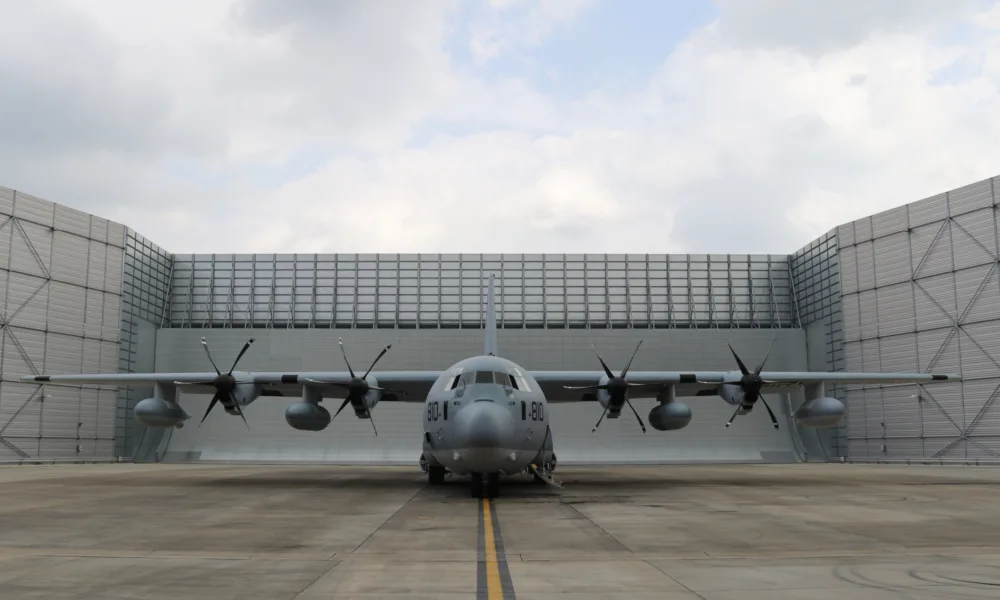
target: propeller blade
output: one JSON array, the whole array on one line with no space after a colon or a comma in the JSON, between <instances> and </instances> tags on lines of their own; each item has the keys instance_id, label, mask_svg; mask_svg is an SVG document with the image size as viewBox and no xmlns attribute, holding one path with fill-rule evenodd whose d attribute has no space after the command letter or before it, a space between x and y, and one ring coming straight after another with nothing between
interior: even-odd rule
<instances>
[{"instance_id":1,"label":"propeller blade","mask_svg":"<svg viewBox=\"0 0 1000 600\"><path fill-rule=\"evenodd\" d=\"M383 357L392 346L392 344L388 344L387 346L382 349L382 350L373 362L362 378L362 379L366 379L379 360Z\"/></svg>"},{"instance_id":2,"label":"propeller blade","mask_svg":"<svg viewBox=\"0 0 1000 600\"><path fill-rule=\"evenodd\" d=\"M304 380L309 383L324 385L329 385L336 386L344 388L348 388L350 384L336 381L325 381L308 378Z\"/></svg>"},{"instance_id":3,"label":"propeller blade","mask_svg":"<svg viewBox=\"0 0 1000 600\"><path fill-rule=\"evenodd\" d=\"M725 428L726 428L730 427L732 423L742 407L738 406L727 423L725 424Z\"/></svg>"},{"instance_id":4,"label":"propeller blade","mask_svg":"<svg viewBox=\"0 0 1000 600\"><path fill-rule=\"evenodd\" d=\"M376 438L378 435L377 430L374 423L372 416L371 410L369 408L368 412L368 416L373 428Z\"/></svg>"},{"instance_id":5,"label":"propeller blade","mask_svg":"<svg viewBox=\"0 0 1000 600\"><path fill-rule=\"evenodd\" d=\"M777 335L773 339L768 351L763 359L755 371L755 375L759 376L773 348L777 338Z\"/></svg>"},{"instance_id":6,"label":"propeller blade","mask_svg":"<svg viewBox=\"0 0 1000 600\"><path fill-rule=\"evenodd\" d=\"M172 384L180 386L193 385L211 385L215 382L210 380L208 381L193 381L189 382L175 381Z\"/></svg>"},{"instance_id":7,"label":"propeller blade","mask_svg":"<svg viewBox=\"0 0 1000 600\"><path fill-rule=\"evenodd\" d=\"M369 386L368 389L392 393L402 395L409 395L409 391L399 390L374 386Z\"/></svg>"},{"instance_id":8,"label":"propeller blade","mask_svg":"<svg viewBox=\"0 0 1000 600\"><path fill-rule=\"evenodd\" d=\"M249 426L245 418L244 414L240 405L237 399L234 394L230 394L230 398L232 401L238 413L243 420L248 430L249 430Z\"/></svg>"},{"instance_id":9,"label":"propeller blade","mask_svg":"<svg viewBox=\"0 0 1000 600\"><path fill-rule=\"evenodd\" d=\"M779 425L777 420L772 410L769 406L765 399L761 396L760 400L764 405L769 415L773 425L775 429L779 429Z\"/></svg>"},{"instance_id":10,"label":"propeller blade","mask_svg":"<svg viewBox=\"0 0 1000 600\"><path fill-rule=\"evenodd\" d=\"M628 399L626 399L626 402L638 420L643 433L646 433L646 428L641 418Z\"/></svg>"},{"instance_id":11,"label":"propeller blade","mask_svg":"<svg viewBox=\"0 0 1000 600\"><path fill-rule=\"evenodd\" d=\"M215 405L220 399L220 393L216 392L213 396L207 409L203 416L202 420L199 423L199 427L205 420Z\"/></svg>"},{"instance_id":12,"label":"propeller blade","mask_svg":"<svg viewBox=\"0 0 1000 600\"><path fill-rule=\"evenodd\" d=\"M564 389L573 390L594 390L607 389L608 385L604 384L598 385L574 386L563 386Z\"/></svg>"},{"instance_id":13,"label":"propeller blade","mask_svg":"<svg viewBox=\"0 0 1000 600\"><path fill-rule=\"evenodd\" d=\"M356 377L350 364L347 357L342 338L338 338L338 342L344 359L349 371L350 375L352 379Z\"/></svg>"},{"instance_id":14,"label":"propeller blade","mask_svg":"<svg viewBox=\"0 0 1000 600\"><path fill-rule=\"evenodd\" d=\"M740 369L742 374L746 375L750 373L744 364L731 345L732 344L727 344L733 355Z\"/></svg>"},{"instance_id":15,"label":"propeller blade","mask_svg":"<svg viewBox=\"0 0 1000 600\"><path fill-rule=\"evenodd\" d=\"M244 354L254 342L254 338L250 338L244 345L240 352L238 354L228 374L232 374L237 364Z\"/></svg>"},{"instance_id":16,"label":"propeller blade","mask_svg":"<svg viewBox=\"0 0 1000 600\"><path fill-rule=\"evenodd\" d=\"M221 375L221 372L216 365L212 357L205 337L202 337L200 341L210 362L218 375Z\"/></svg>"},{"instance_id":17,"label":"propeller blade","mask_svg":"<svg viewBox=\"0 0 1000 600\"><path fill-rule=\"evenodd\" d=\"M608 409L606 408L605 407L600 418L597 423L592 430L592 433L594 433L601 423L606 414Z\"/></svg>"},{"instance_id":18,"label":"propeller blade","mask_svg":"<svg viewBox=\"0 0 1000 600\"><path fill-rule=\"evenodd\" d=\"M348 403L349 401L350 400L345 398L341 405L334 415L331 419L331 423L336 417L345 407Z\"/></svg>"},{"instance_id":19,"label":"propeller blade","mask_svg":"<svg viewBox=\"0 0 1000 600\"><path fill-rule=\"evenodd\" d=\"M620 376L623 380L625 378L628 371L638 351L638 350L642 343L642 340L640 340L637 345L629 361L622 372Z\"/></svg>"},{"instance_id":20,"label":"propeller blade","mask_svg":"<svg viewBox=\"0 0 1000 600\"><path fill-rule=\"evenodd\" d=\"M614 379L614 375L603 359L597 351L594 345L591 340L590 344L592 348L597 356L601 365L609 379Z\"/></svg>"}]
</instances>

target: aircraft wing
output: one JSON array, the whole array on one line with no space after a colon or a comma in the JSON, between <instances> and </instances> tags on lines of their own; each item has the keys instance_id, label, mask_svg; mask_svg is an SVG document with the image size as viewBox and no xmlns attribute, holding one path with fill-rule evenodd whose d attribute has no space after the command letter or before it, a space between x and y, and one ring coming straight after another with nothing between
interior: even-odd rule
<instances>
[{"instance_id":1,"label":"aircraft wing","mask_svg":"<svg viewBox=\"0 0 1000 600\"><path fill-rule=\"evenodd\" d=\"M168 385L182 385L186 393L212 393L214 389L210 382L218 375L213 372L189 372L185 373L127 373L105 374L67 374L23 376L20 381L36 383L90 384L120 386L161 384ZM264 396L277 395L296 397L301 395L302 386L308 384L323 390L326 397L344 397L346 389L337 383L347 385L351 378L348 371L286 372L233 373L240 384L260 384L265 391ZM404 393L400 394L389 392L383 394L382 401L423 402L430 388L444 371L376 371L372 373L377 379L379 386Z\"/></svg>"},{"instance_id":2,"label":"aircraft wing","mask_svg":"<svg viewBox=\"0 0 1000 600\"><path fill-rule=\"evenodd\" d=\"M775 393L787 391L791 388L819 383L838 385L851 384L872 384L876 385L955 381L961 381L961 376L953 374L917 373L796 372L771 372L765 371L760 374L765 383L761 393ZM645 385L628 390L630 398L654 397L665 385L674 385L677 397L715 396L719 385L727 381L739 381L740 372L724 371L630 371L626 378L629 383ZM530 371L550 402L572 402L591 400L594 390L570 390L563 386L576 387L598 385L605 372L596 371Z\"/></svg>"}]
</instances>

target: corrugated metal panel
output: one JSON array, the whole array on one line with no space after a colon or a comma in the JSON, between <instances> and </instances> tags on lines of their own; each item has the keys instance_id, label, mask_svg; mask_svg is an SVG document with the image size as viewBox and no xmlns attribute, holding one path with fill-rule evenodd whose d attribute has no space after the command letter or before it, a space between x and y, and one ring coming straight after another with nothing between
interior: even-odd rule
<instances>
[{"instance_id":1,"label":"corrugated metal panel","mask_svg":"<svg viewBox=\"0 0 1000 600\"><path fill-rule=\"evenodd\" d=\"M81 372L92 373L97 373L102 372L101 353L104 349L102 342L96 339L84 339L83 344L82 363Z\"/></svg>"},{"instance_id":2,"label":"corrugated metal panel","mask_svg":"<svg viewBox=\"0 0 1000 600\"><path fill-rule=\"evenodd\" d=\"M916 320L922 329L928 329L953 325L957 315L955 300L954 273L943 274L918 280L915 286Z\"/></svg>"},{"instance_id":3,"label":"corrugated metal panel","mask_svg":"<svg viewBox=\"0 0 1000 600\"><path fill-rule=\"evenodd\" d=\"M39 434L41 395L39 386L5 381L3 385L3 400L0 404L0 423L7 424L2 426L4 430L3 435L7 437L30 437L37 438Z\"/></svg>"},{"instance_id":4,"label":"corrugated metal panel","mask_svg":"<svg viewBox=\"0 0 1000 600\"><path fill-rule=\"evenodd\" d=\"M102 341L100 358L101 364L100 372L105 373L112 373L118 371L118 362L119 358L118 353L119 347L117 341Z\"/></svg>"},{"instance_id":5,"label":"corrugated metal panel","mask_svg":"<svg viewBox=\"0 0 1000 600\"><path fill-rule=\"evenodd\" d=\"M964 323L969 322L968 315L971 311L970 306L975 299L978 303L978 297L983 295L997 297L997 291L996 286L991 290L987 288L988 282L992 279L994 264L970 268L955 272L957 301L957 307L956 316L961 318ZM990 280L986 279L989 274Z\"/></svg>"},{"instance_id":6,"label":"corrugated metal panel","mask_svg":"<svg viewBox=\"0 0 1000 600\"><path fill-rule=\"evenodd\" d=\"M51 275L53 279L82 286L87 284L87 258L89 254L89 242L86 238L82 238L65 232L55 231L53 239L53 246L51 270Z\"/></svg>"},{"instance_id":7,"label":"corrugated metal panel","mask_svg":"<svg viewBox=\"0 0 1000 600\"><path fill-rule=\"evenodd\" d=\"M866 437L871 438L884 438L885 434L884 419L884 415L882 405L882 390L877 389L864 389L863 393L865 405Z\"/></svg>"},{"instance_id":8,"label":"corrugated metal panel","mask_svg":"<svg viewBox=\"0 0 1000 600\"><path fill-rule=\"evenodd\" d=\"M862 242L866 242L872 240L873 236L871 217L866 217L854 221L855 227L856 244L860 245Z\"/></svg>"},{"instance_id":9,"label":"corrugated metal panel","mask_svg":"<svg viewBox=\"0 0 1000 600\"><path fill-rule=\"evenodd\" d=\"M919 436L921 432L921 424L920 405L916 397L917 391L914 386L904 386L900 387L888 387L882 390L882 399L885 418L885 433L887 437Z\"/></svg>"},{"instance_id":10,"label":"corrugated metal panel","mask_svg":"<svg viewBox=\"0 0 1000 600\"><path fill-rule=\"evenodd\" d=\"M104 290L113 294L122 294L122 288L123 257L121 250L110 247L106 253L105 285Z\"/></svg>"},{"instance_id":11,"label":"corrugated metal panel","mask_svg":"<svg viewBox=\"0 0 1000 600\"><path fill-rule=\"evenodd\" d=\"M43 438L39 439L39 456L44 458L49 457L53 458L62 457L73 457L77 456L77 450L78 441L75 439Z\"/></svg>"},{"instance_id":12,"label":"corrugated metal panel","mask_svg":"<svg viewBox=\"0 0 1000 600\"><path fill-rule=\"evenodd\" d=\"M890 438L885 441L886 450L885 457L889 459L895 459L921 457L923 447L922 440L918 439L910 439Z\"/></svg>"},{"instance_id":13,"label":"corrugated metal panel","mask_svg":"<svg viewBox=\"0 0 1000 600\"><path fill-rule=\"evenodd\" d=\"M112 245L120 248L124 247L125 233L125 229L123 225L110 221L108 229L108 243Z\"/></svg>"},{"instance_id":14,"label":"corrugated metal panel","mask_svg":"<svg viewBox=\"0 0 1000 600\"><path fill-rule=\"evenodd\" d=\"M856 239L854 231L854 222L850 223L844 224L836 228L838 239L838 245L842 250L846 247L856 245Z\"/></svg>"},{"instance_id":15,"label":"corrugated metal panel","mask_svg":"<svg viewBox=\"0 0 1000 600\"><path fill-rule=\"evenodd\" d=\"M876 291L877 301L878 334L882 336L894 335L914 331L916 327L914 319L914 302L912 284L908 282L881 288Z\"/></svg>"},{"instance_id":16,"label":"corrugated metal panel","mask_svg":"<svg viewBox=\"0 0 1000 600\"><path fill-rule=\"evenodd\" d=\"M876 290L872 289L871 290L863 291L858 294L859 302L859 308L861 323L861 337L873 337L878 335L878 311Z\"/></svg>"},{"instance_id":17,"label":"corrugated metal panel","mask_svg":"<svg viewBox=\"0 0 1000 600\"><path fill-rule=\"evenodd\" d=\"M944 219L948 216L948 211L946 195L942 193L908 205L910 227L915 228L931 223L938 222Z\"/></svg>"},{"instance_id":18,"label":"corrugated metal panel","mask_svg":"<svg viewBox=\"0 0 1000 600\"><path fill-rule=\"evenodd\" d=\"M53 204L37 198L29 194L18 192L15 199L14 216L27 221L45 226L51 226L53 222L54 206Z\"/></svg>"},{"instance_id":19,"label":"corrugated metal panel","mask_svg":"<svg viewBox=\"0 0 1000 600\"><path fill-rule=\"evenodd\" d=\"M859 290L858 279L857 254L857 250L855 246L847 246L840 249L840 263L842 290L842 294L851 294Z\"/></svg>"},{"instance_id":20,"label":"corrugated metal panel","mask_svg":"<svg viewBox=\"0 0 1000 600\"><path fill-rule=\"evenodd\" d=\"M1000 326L1000 320L980 323L962 325L963 334L960 339L963 376L967 378L989 377L1000 372Z\"/></svg>"},{"instance_id":21,"label":"corrugated metal panel","mask_svg":"<svg viewBox=\"0 0 1000 600\"><path fill-rule=\"evenodd\" d=\"M984 284L979 294L975 299L971 307L965 307L968 309L964 314L963 322L970 323L978 322L989 320L1000 319L1000 287L998 287L998 277L1000 277L1000 270L995 269Z\"/></svg>"},{"instance_id":22,"label":"corrugated metal panel","mask_svg":"<svg viewBox=\"0 0 1000 600\"><path fill-rule=\"evenodd\" d=\"M949 202L952 216L970 212L985 207L991 207L993 203L993 198L990 180L986 180L970 184L949 192Z\"/></svg>"},{"instance_id":23,"label":"corrugated metal panel","mask_svg":"<svg viewBox=\"0 0 1000 600\"><path fill-rule=\"evenodd\" d=\"M107 245L99 242L91 241L89 246L88 269L88 285L90 287L102 290L106 288ZM114 252L118 252L115 248Z\"/></svg>"},{"instance_id":24,"label":"corrugated metal panel","mask_svg":"<svg viewBox=\"0 0 1000 600\"><path fill-rule=\"evenodd\" d=\"M65 206L56 204L55 207L55 229L58 231L66 231L87 239L90 235L90 215L81 211Z\"/></svg>"},{"instance_id":25,"label":"corrugated metal panel","mask_svg":"<svg viewBox=\"0 0 1000 600\"><path fill-rule=\"evenodd\" d=\"M960 373L960 368L958 357L958 347L957 334L951 328L926 331L922 331L917 334L918 346L918 353L921 371ZM943 384L935 384L935 388Z\"/></svg>"},{"instance_id":26,"label":"corrugated metal panel","mask_svg":"<svg viewBox=\"0 0 1000 600\"><path fill-rule=\"evenodd\" d=\"M1000 412L1000 405L997 405L997 399L1000 394L1000 378L993 377L988 379L963 382L963 391L965 400L966 422L970 436L979 437L986 435L997 435L1000 431L997 426L998 422L996 417ZM991 375L995 375L998 371L995 369Z\"/></svg>"},{"instance_id":27,"label":"corrugated metal panel","mask_svg":"<svg viewBox=\"0 0 1000 600\"><path fill-rule=\"evenodd\" d=\"M13 215L14 190L0 186L0 215Z\"/></svg>"},{"instance_id":28,"label":"corrugated metal panel","mask_svg":"<svg viewBox=\"0 0 1000 600\"><path fill-rule=\"evenodd\" d=\"M903 232L907 229L907 210L906 206L901 206L872 216L872 226L873 236L877 239L894 233Z\"/></svg>"},{"instance_id":29,"label":"corrugated metal panel","mask_svg":"<svg viewBox=\"0 0 1000 600\"><path fill-rule=\"evenodd\" d=\"M79 417L81 425L78 430L78 435L82 438L94 438L98 437L98 421L103 417L108 419L109 415L101 415L98 390L94 388L82 388L79 392L80 396Z\"/></svg>"},{"instance_id":30,"label":"corrugated metal panel","mask_svg":"<svg viewBox=\"0 0 1000 600\"><path fill-rule=\"evenodd\" d=\"M913 372L918 370L916 351L916 337L913 333L904 334L881 338L880 370L887 372Z\"/></svg>"},{"instance_id":31,"label":"corrugated metal panel","mask_svg":"<svg viewBox=\"0 0 1000 600\"><path fill-rule=\"evenodd\" d=\"M845 341L844 347L845 365L846 370L850 372L859 372L863 371L862 360L862 353L861 342L849 342Z\"/></svg>"},{"instance_id":32,"label":"corrugated metal panel","mask_svg":"<svg viewBox=\"0 0 1000 600\"><path fill-rule=\"evenodd\" d=\"M84 330L84 334L89 337L101 338L103 332L104 306L104 293L100 291L92 289L86 289L86 300Z\"/></svg>"},{"instance_id":33,"label":"corrugated metal panel","mask_svg":"<svg viewBox=\"0 0 1000 600\"><path fill-rule=\"evenodd\" d=\"M848 415L847 422L848 436L851 438L862 438L866 436L866 428L867 418L866 414L869 408L866 404L864 392L861 390L852 390L846 394L844 400Z\"/></svg>"},{"instance_id":34,"label":"corrugated metal panel","mask_svg":"<svg viewBox=\"0 0 1000 600\"><path fill-rule=\"evenodd\" d=\"M61 437L77 437L77 425L80 415L80 399L81 389L77 386L72 387L55 385L45 386L46 397L42 407L41 424L41 436L46 437L54 436Z\"/></svg>"},{"instance_id":35,"label":"corrugated metal panel","mask_svg":"<svg viewBox=\"0 0 1000 600\"><path fill-rule=\"evenodd\" d=\"M7 217L0 217L0 269L7 269L10 261L10 251L13 220Z\"/></svg>"},{"instance_id":36,"label":"corrugated metal panel","mask_svg":"<svg viewBox=\"0 0 1000 600\"><path fill-rule=\"evenodd\" d=\"M108 241L108 220L92 215L90 215L91 220L90 239L105 243L105 245Z\"/></svg>"},{"instance_id":37,"label":"corrugated metal panel","mask_svg":"<svg viewBox=\"0 0 1000 600\"><path fill-rule=\"evenodd\" d=\"M98 438L107 439L111 438L114 434L117 400L118 392L101 388L98 393L98 402L96 428ZM129 414L127 418L134 418L134 415Z\"/></svg>"},{"instance_id":38,"label":"corrugated metal panel","mask_svg":"<svg viewBox=\"0 0 1000 600\"><path fill-rule=\"evenodd\" d=\"M51 230L46 226L20 221L21 228L21 232L26 238L30 245L30 250L37 254L36 262L44 266L47 273L51 266L51 261L53 234Z\"/></svg>"},{"instance_id":39,"label":"corrugated metal panel","mask_svg":"<svg viewBox=\"0 0 1000 600\"><path fill-rule=\"evenodd\" d=\"M46 231L39 231L40 226L19 221L15 224L7 225L13 229L13 242L11 246L11 258L10 267L13 271L46 277L50 252L49 240L50 234Z\"/></svg>"},{"instance_id":40,"label":"corrugated metal panel","mask_svg":"<svg viewBox=\"0 0 1000 600\"><path fill-rule=\"evenodd\" d=\"M115 457L114 448L114 441L109 439L100 439L95 441L95 455L101 457Z\"/></svg>"},{"instance_id":41,"label":"corrugated metal panel","mask_svg":"<svg viewBox=\"0 0 1000 600\"><path fill-rule=\"evenodd\" d=\"M9 323L25 328L36 329L46 329L46 310L49 293L48 280L40 277L11 272L8 274L9 280L6 291L7 299L7 318Z\"/></svg>"},{"instance_id":42,"label":"corrugated metal panel","mask_svg":"<svg viewBox=\"0 0 1000 600\"><path fill-rule=\"evenodd\" d=\"M951 229L949 221L938 224L933 224L912 230L911 241L915 277L922 278L952 271Z\"/></svg>"},{"instance_id":43,"label":"corrugated metal panel","mask_svg":"<svg viewBox=\"0 0 1000 600\"><path fill-rule=\"evenodd\" d=\"M925 398L922 402L922 412L924 419L924 435L956 435L964 426L965 420L962 396L961 383L941 383L933 386L925 386L921 393Z\"/></svg>"},{"instance_id":44,"label":"corrugated metal panel","mask_svg":"<svg viewBox=\"0 0 1000 600\"><path fill-rule=\"evenodd\" d=\"M102 333L101 337L106 340L112 340L117 341L120 335L121 297L119 296L108 293L103 297L103 318Z\"/></svg>"},{"instance_id":45,"label":"corrugated metal panel","mask_svg":"<svg viewBox=\"0 0 1000 600\"><path fill-rule=\"evenodd\" d=\"M856 247L857 255L858 289L862 291L872 289L875 285L874 256L874 245L870 242L859 243Z\"/></svg>"},{"instance_id":46,"label":"corrugated metal panel","mask_svg":"<svg viewBox=\"0 0 1000 600\"><path fill-rule=\"evenodd\" d=\"M51 331L78 336L83 335L86 303L86 292L85 288L57 281L52 281L49 286L49 327Z\"/></svg>"},{"instance_id":47,"label":"corrugated metal panel","mask_svg":"<svg viewBox=\"0 0 1000 600\"><path fill-rule=\"evenodd\" d=\"M882 370L881 361L880 340L877 338L862 341L862 370L869 372L878 372Z\"/></svg>"},{"instance_id":48,"label":"corrugated metal panel","mask_svg":"<svg viewBox=\"0 0 1000 600\"><path fill-rule=\"evenodd\" d=\"M862 335L860 317L859 298L859 294L853 294L848 296L844 296L841 302L844 322L843 336L845 341L853 341L861 339Z\"/></svg>"},{"instance_id":49,"label":"corrugated metal panel","mask_svg":"<svg viewBox=\"0 0 1000 600\"><path fill-rule=\"evenodd\" d=\"M875 240L874 246L875 279L879 287L909 281L912 272L910 263L908 234L904 233L896 233Z\"/></svg>"},{"instance_id":50,"label":"corrugated metal panel","mask_svg":"<svg viewBox=\"0 0 1000 600\"><path fill-rule=\"evenodd\" d=\"M996 214L993 207L960 216L955 218L952 226L954 235L956 269L997 261Z\"/></svg>"},{"instance_id":51,"label":"corrugated metal panel","mask_svg":"<svg viewBox=\"0 0 1000 600\"><path fill-rule=\"evenodd\" d=\"M46 358L45 367L47 372L52 374L67 373L79 373L82 363L83 339L75 336L49 332L47 336L46 345Z\"/></svg>"},{"instance_id":52,"label":"corrugated metal panel","mask_svg":"<svg viewBox=\"0 0 1000 600\"><path fill-rule=\"evenodd\" d=\"M4 329L4 344L3 377L17 379L23 376L37 374L43 368L44 362L45 333L38 330L24 329L12 326ZM10 337L16 337L16 344ZM30 368L33 363L35 369Z\"/></svg>"}]
</instances>

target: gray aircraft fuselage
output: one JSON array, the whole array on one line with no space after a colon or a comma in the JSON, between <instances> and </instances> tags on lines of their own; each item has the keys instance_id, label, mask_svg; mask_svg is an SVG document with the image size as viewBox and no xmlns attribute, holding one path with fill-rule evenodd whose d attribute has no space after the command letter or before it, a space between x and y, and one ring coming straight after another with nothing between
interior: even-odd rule
<instances>
[{"instance_id":1,"label":"gray aircraft fuselage","mask_svg":"<svg viewBox=\"0 0 1000 600\"><path fill-rule=\"evenodd\" d=\"M551 435L546 436L549 420L547 401L538 384L526 371L511 361L497 356L482 355L463 360L450 367L433 385L426 398L423 417L424 429L423 445L425 457L430 465L442 467L457 475L523 472L534 462L541 468L546 448L551 448Z\"/></svg>"}]
</instances>

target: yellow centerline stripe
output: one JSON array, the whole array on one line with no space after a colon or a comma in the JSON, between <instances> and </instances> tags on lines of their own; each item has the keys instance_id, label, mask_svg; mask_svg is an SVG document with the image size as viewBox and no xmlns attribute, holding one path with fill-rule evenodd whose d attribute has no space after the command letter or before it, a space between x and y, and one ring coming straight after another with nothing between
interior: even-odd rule
<instances>
[{"instance_id":1,"label":"yellow centerline stripe","mask_svg":"<svg viewBox=\"0 0 1000 600\"><path fill-rule=\"evenodd\" d=\"M499 570L499 565L496 552L496 546L493 528L491 511L490 500L484 497L483 502L484 536L487 588L487 596L489 600L503 600L503 595Z\"/></svg>"}]
</instances>

